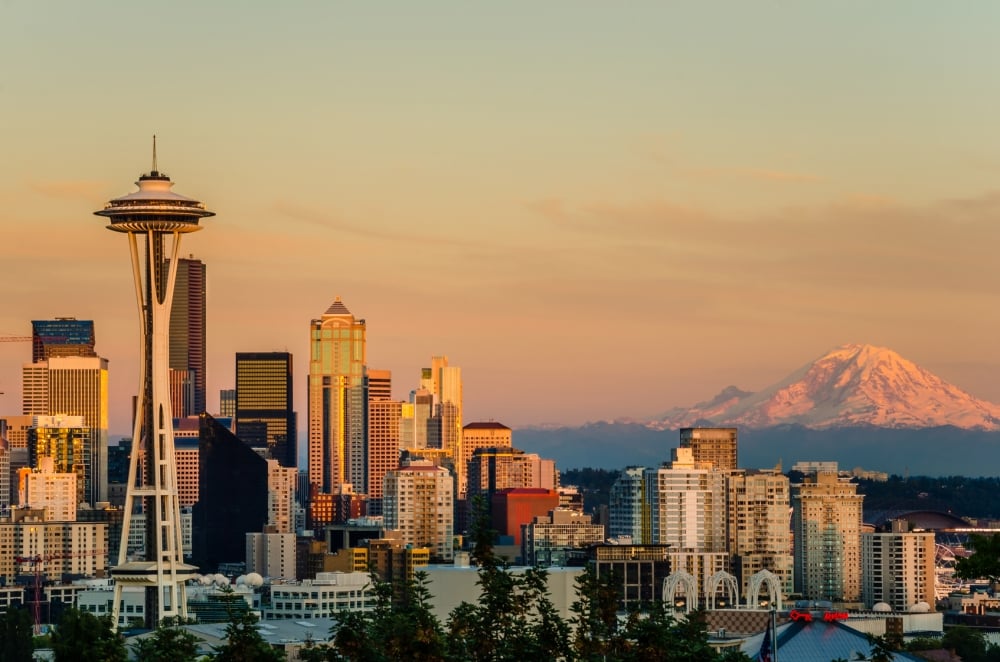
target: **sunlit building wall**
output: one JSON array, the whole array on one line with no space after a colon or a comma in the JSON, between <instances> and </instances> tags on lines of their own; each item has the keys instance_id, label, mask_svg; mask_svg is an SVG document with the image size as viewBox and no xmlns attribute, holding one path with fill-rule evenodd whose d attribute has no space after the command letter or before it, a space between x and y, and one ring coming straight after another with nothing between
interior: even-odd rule
<instances>
[{"instance_id":1,"label":"sunlit building wall","mask_svg":"<svg viewBox=\"0 0 1000 662\"><path fill-rule=\"evenodd\" d=\"M77 476L74 508L77 503L88 502L93 486L91 451L91 430L84 425L83 416L34 416L34 426L28 432L29 467L39 469L44 458L52 459L52 471L58 473L73 473Z\"/></svg>"},{"instance_id":2,"label":"sunlit building wall","mask_svg":"<svg viewBox=\"0 0 1000 662\"><path fill-rule=\"evenodd\" d=\"M266 446L269 456L287 467L297 467L296 415L293 409L293 357L287 352L236 353L236 398L235 417L236 435L253 446ZM252 425L262 433L264 439L252 440L246 435Z\"/></svg>"},{"instance_id":3,"label":"sunlit building wall","mask_svg":"<svg viewBox=\"0 0 1000 662\"><path fill-rule=\"evenodd\" d=\"M441 560L451 560L453 555L454 521L454 492L452 476L445 468L434 466L431 462L420 460L387 472L384 479L383 513L385 528L400 530L404 542L419 547L429 547L434 558Z\"/></svg>"},{"instance_id":4,"label":"sunlit building wall","mask_svg":"<svg viewBox=\"0 0 1000 662\"><path fill-rule=\"evenodd\" d=\"M355 318L338 297L319 319L312 320L310 326L310 362L308 382L308 459L309 481L320 492L330 494L338 493L341 486L347 483L360 493L366 489L365 451L367 430L367 397L365 381L366 350L365 321Z\"/></svg>"},{"instance_id":5,"label":"sunlit building wall","mask_svg":"<svg viewBox=\"0 0 1000 662\"><path fill-rule=\"evenodd\" d=\"M90 443L91 481L87 488L86 501L92 505L100 501L107 501L108 405L108 360L100 357L67 356L63 357L54 357L42 362L24 365L22 373L24 381L24 400L23 415L59 415L82 416L84 424L91 432Z\"/></svg>"}]
</instances>

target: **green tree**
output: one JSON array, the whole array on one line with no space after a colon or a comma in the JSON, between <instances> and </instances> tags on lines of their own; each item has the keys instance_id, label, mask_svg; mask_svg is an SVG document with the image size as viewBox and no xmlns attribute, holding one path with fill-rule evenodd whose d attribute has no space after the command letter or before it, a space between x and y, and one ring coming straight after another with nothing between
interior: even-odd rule
<instances>
[{"instance_id":1,"label":"green tree","mask_svg":"<svg viewBox=\"0 0 1000 662\"><path fill-rule=\"evenodd\" d=\"M895 658L894 653L903 648L903 643L900 637L893 635L877 636L868 634L867 638L871 648L869 659L873 662L892 662Z\"/></svg>"},{"instance_id":2,"label":"green tree","mask_svg":"<svg viewBox=\"0 0 1000 662\"><path fill-rule=\"evenodd\" d=\"M333 650L328 652L321 647L315 647L314 659L343 659L361 662L375 662L401 660L411 660L423 662L437 662L445 660L446 647L442 628L430 607L431 595L427 586L427 575L423 572L416 572L413 579L398 582L394 585L381 580L372 572L372 588L374 595L374 608L369 612L346 611L335 614Z\"/></svg>"},{"instance_id":3,"label":"green tree","mask_svg":"<svg viewBox=\"0 0 1000 662\"><path fill-rule=\"evenodd\" d=\"M983 662L987 660L987 643L982 632L963 626L947 628L942 638L942 647L948 650L953 650L965 662Z\"/></svg>"},{"instance_id":4,"label":"green tree","mask_svg":"<svg viewBox=\"0 0 1000 662\"><path fill-rule=\"evenodd\" d=\"M10 607L4 612L0 614L0 660L15 662L30 662L33 658L33 629L32 618L26 608Z\"/></svg>"},{"instance_id":5,"label":"green tree","mask_svg":"<svg viewBox=\"0 0 1000 662\"><path fill-rule=\"evenodd\" d=\"M196 636L181 627L183 623L178 619L165 619L150 637L135 640L131 647L136 659L146 662L193 662L198 659L198 640Z\"/></svg>"},{"instance_id":6,"label":"green tree","mask_svg":"<svg viewBox=\"0 0 1000 662\"><path fill-rule=\"evenodd\" d=\"M531 569L516 576L505 562L494 554L493 543L496 533L490 528L488 512L482 499L477 499L474 508L474 518L470 533L473 544L472 558L478 566L478 583L481 596L476 604L463 603L450 614L448 622L450 654L454 659L497 662L520 662L531 659L559 660L572 658L573 652L570 642L570 629L554 608L547 592L547 573L541 569Z\"/></svg>"},{"instance_id":7,"label":"green tree","mask_svg":"<svg viewBox=\"0 0 1000 662\"><path fill-rule=\"evenodd\" d=\"M989 536L971 534L969 540L969 545L974 551L972 555L958 560L955 567L955 576L964 579L973 579L988 578L993 583L1000 581L1000 533Z\"/></svg>"},{"instance_id":8,"label":"green tree","mask_svg":"<svg viewBox=\"0 0 1000 662\"><path fill-rule=\"evenodd\" d=\"M936 650L942 648L942 644L940 638L926 637L917 637L907 642L905 647L907 651L917 651Z\"/></svg>"},{"instance_id":9,"label":"green tree","mask_svg":"<svg viewBox=\"0 0 1000 662\"><path fill-rule=\"evenodd\" d=\"M236 595L230 587L224 587L223 591L230 623L226 626L226 643L216 648L214 660L218 662L283 662L286 658L283 652L275 649L266 642L256 628L258 620L254 614L236 603L243 599Z\"/></svg>"},{"instance_id":10,"label":"green tree","mask_svg":"<svg viewBox=\"0 0 1000 662\"><path fill-rule=\"evenodd\" d=\"M618 614L619 596L616 587L617 578L613 575L598 577L593 567L589 564L576 581L578 600L572 604L571 609L575 616L570 620L575 629L573 645L578 658L583 661L614 659L625 651L625 642L622 636Z\"/></svg>"},{"instance_id":11,"label":"green tree","mask_svg":"<svg viewBox=\"0 0 1000 662\"><path fill-rule=\"evenodd\" d=\"M99 618L93 614L73 608L65 610L52 635L52 647L56 661L91 662L127 662L128 655L123 637L116 633L108 617Z\"/></svg>"}]
</instances>

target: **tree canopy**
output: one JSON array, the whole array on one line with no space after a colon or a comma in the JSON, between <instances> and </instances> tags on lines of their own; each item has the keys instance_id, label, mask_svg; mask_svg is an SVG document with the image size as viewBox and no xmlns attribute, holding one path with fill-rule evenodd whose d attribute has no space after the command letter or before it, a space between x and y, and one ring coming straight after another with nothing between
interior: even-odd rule
<instances>
[{"instance_id":1,"label":"tree canopy","mask_svg":"<svg viewBox=\"0 0 1000 662\"><path fill-rule=\"evenodd\" d=\"M955 576L964 579L975 579L986 578L994 583L1000 580L1000 532L990 536L971 534L969 540L968 546L972 547L974 551L972 555L958 560L955 567Z\"/></svg>"},{"instance_id":2,"label":"tree canopy","mask_svg":"<svg viewBox=\"0 0 1000 662\"><path fill-rule=\"evenodd\" d=\"M51 637L53 653L57 662L69 661L78 662L127 662L128 655L123 637L116 633L109 617L100 618L88 612L73 608L65 610Z\"/></svg>"}]
</instances>

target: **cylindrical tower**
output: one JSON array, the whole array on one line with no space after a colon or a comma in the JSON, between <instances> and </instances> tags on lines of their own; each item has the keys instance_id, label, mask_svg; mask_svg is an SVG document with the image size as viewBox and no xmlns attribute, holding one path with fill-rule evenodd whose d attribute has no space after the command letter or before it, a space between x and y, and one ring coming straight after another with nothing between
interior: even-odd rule
<instances>
[{"instance_id":1,"label":"cylindrical tower","mask_svg":"<svg viewBox=\"0 0 1000 662\"><path fill-rule=\"evenodd\" d=\"M111 572L115 582L112 621L117 627L123 585L146 587L145 614L146 627L153 628L166 617L187 617L184 583L198 569L183 562L168 372L169 325L181 234L200 230L199 220L215 215L202 202L173 193L170 178L157 170L155 136L152 169L135 183L140 190L112 200L95 214L109 219L108 229L128 235L139 314L141 357L140 381L133 433L133 441L118 562ZM128 558L128 543L136 497L142 500L145 517L145 556L139 560ZM138 480L140 453L145 459L142 481Z\"/></svg>"}]
</instances>

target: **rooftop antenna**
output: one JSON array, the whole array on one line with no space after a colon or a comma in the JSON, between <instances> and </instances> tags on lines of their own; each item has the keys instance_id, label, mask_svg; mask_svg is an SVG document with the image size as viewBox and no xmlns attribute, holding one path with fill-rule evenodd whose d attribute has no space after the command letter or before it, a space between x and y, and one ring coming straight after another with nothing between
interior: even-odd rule
<instances>
[{"instance_id":1,"label":"rooftop antenna","mask_svg":"<svg viewBox=\"0 0 1000 662\"><path fill-rule=\"evenodd\" d=\"M156 143L156 136L157 135L153 134L152 159L152 167L151 174L155 175L158 174L157 164Z\"/></svg>"}]
</instances>

